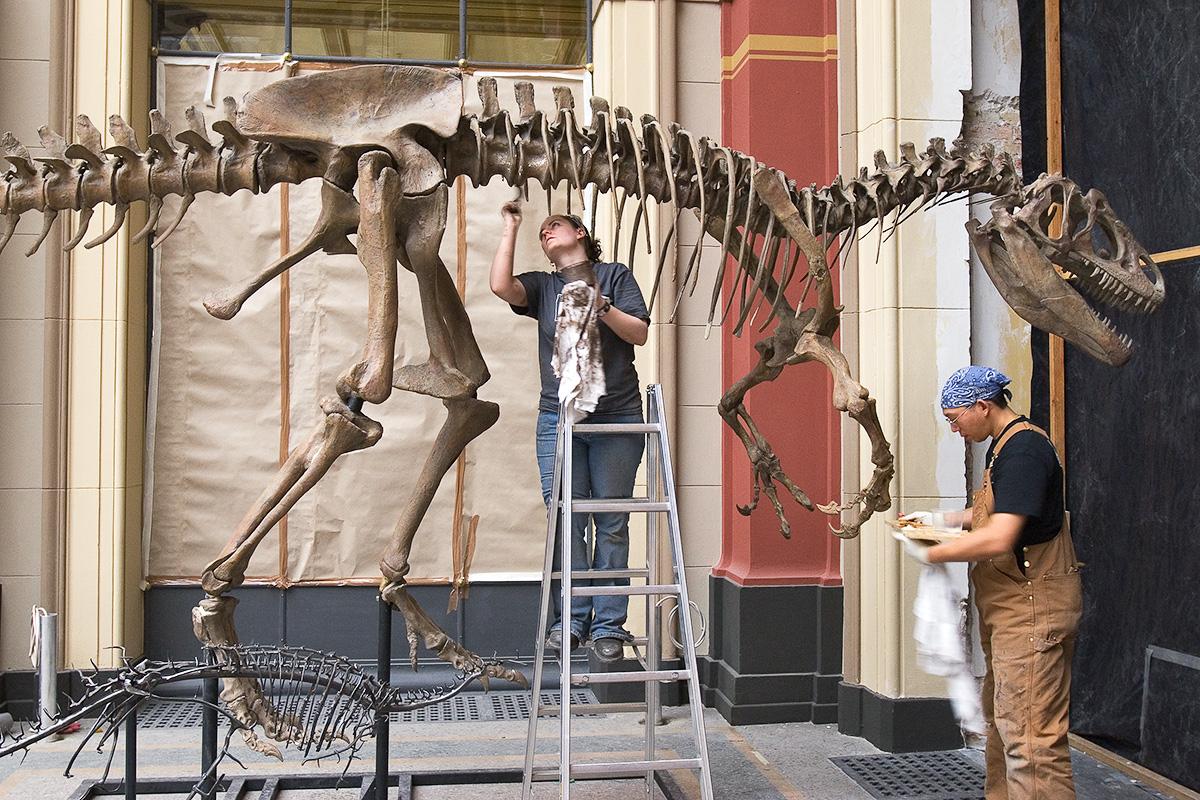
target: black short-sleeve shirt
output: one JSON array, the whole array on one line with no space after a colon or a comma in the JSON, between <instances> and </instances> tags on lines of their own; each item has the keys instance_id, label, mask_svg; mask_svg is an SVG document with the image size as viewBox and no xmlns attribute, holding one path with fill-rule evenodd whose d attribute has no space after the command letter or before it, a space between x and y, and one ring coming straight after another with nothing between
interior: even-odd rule
<instances>
[{"instance_id":1,"label":"black short-sleeve shirt","mask_svg":"<svg viewBox=\"0 0 1200 800\"><path fill-rule=\"evenodd\" d=\"M536 319L538 323L538 352L541 380L539 411L557 412L559 408L558 392L559 382L551 367L555 326L559 297L566 282L559 272L534 271L516 275L526 291L527 306L511 306L515 313ZM601 352L605 375L606 392L589 418L600 421L606 416L621 415L641 411L641 392L637 374L634 368L634 346L620 338L602 321L598 326L601 339ZM650 319L642 293L630 269L620 263L596 263L594 267L601 294L609 298L615 307L648 323Z\"/></svg>"},{"instance_id":2,"label":"black short-sleeve shirt","mask_svg":"<svg viewBox=\"0 0 1200 800\"><path fill-rule=\"evenodd\" d=\"M1046 437L1034 430L1024 430L1013 433L993 461L995 443L1004 433L994 439L987 452L986 463L991 464L991 480L996 512L1024 515L1026 519L1014 551L1019 565L1024 561L1020 557L1021 548L1050 541L1061 529L1064 512L1063 483L1063 472L1054 447ZM1029 420L1021 416L1003 430Z\"/></svg>"}]
</instances>

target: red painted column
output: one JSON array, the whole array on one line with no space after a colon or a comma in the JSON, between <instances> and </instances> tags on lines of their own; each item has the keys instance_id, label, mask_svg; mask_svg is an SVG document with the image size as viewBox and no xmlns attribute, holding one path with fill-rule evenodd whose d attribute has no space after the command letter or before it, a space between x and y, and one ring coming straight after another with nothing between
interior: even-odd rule
<instances>
[{"instance_id":1,"label":"red painted column","mask_svg":"<svg viewBox=\"0 0 1200 800\"><path fill-rule=\"evenodd\" d=\"M784 172L801 184L827 184L837 172L837 81L836 0L734 0L722 6L722 142ZM752 499L753 484L747 455L740 440L725 427L722 451L723 520L721 557L712 574L742 586L801 585L840 586L839 541L827 529L832 517L805 510L778 487L792 530L792 539L783 538L773 508L764 495L752 516L744 518L735 507ZM783 468L816 504L840 498L840 420L831 405L832 382L826 369L817 363L787 367L777 380L753 389L747 397L747 408L780 459ZM753 345L761 337L750 324L739 339L723 330L723 385L730 386L749 371L759 359Z\"/></svg>"}]
</instances>

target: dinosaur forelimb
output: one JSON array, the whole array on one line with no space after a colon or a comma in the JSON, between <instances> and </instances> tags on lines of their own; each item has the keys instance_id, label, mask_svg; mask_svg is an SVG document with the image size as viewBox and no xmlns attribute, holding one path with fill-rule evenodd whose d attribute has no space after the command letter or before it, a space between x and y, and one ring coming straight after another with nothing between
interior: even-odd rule
<instances>
[{"instance_id":1,"label":"dinosaur forelimb","mask_svg":"<svg viewBox=\"0 0 1200 800\"><path fill-rule=\"evenodd\" d=\"M215 291L204 299L204 307L212 316L227 320L235 316L250 297L269 282L320 249L329 254L346 254L355 252L355 248L348 240L347 235L354 232L359 224L359 205L353 195L325 180L321 190L321 210L312 230L302 244L266 267L247 281Z\"/></svg>"},{"instance_id":2,"label":"dinosaur forelimb","mask_svg":"<svg viewBox=\"0 0 1200 800\"><path fill-rule=\"evenodd\" d=\"M817 360L827 367L833 379L833 405L839 411L849 414L866 432L872 444L873 475L865 488L849 503L830 502L817 507L826 514L839 514L844 511L853 511L851 517L832 530L840 538L852 538L857 535L862 525L877 511L887 510L891 504L889 485L894 473L894 459L878 418L874 400L870 398L868 390L851 377L848 361L829 337L805 330L800 336L794 348L795 357L800 361Z\"/></svg>"},{"instance_id":3,"label":"dinosaur forelimb","mask_svg":"<svg viewBox=\"0 0 1200 800\"><path fill-rule=\"evenodd\" d=\"M260 725L268 738L282 742L300 741L302 733L299 721L294 715L280 713L268 701L258 680L250 678L228 678L223 681L221 699L228 712L244 726L243 736L248 747L257 752L281 760L282 755L276 746L259 738L254 731ZM232 596L206 597L192 612L193 630L198 640L205 645L213 648L218 660L226 658L221 648L238 644L238 639L233 622L233 614L238 600Z\"/></svg>"},{"instance_id":4,"label":"dinosaur forelimb","mask_svg":"<svg viewBox=\"0 0 1200 800\"><path fill-rule=\"evenodd\" d=\"M271 485L266 489L240 523L220 556L205 568L201 583L208 595L219 595L242 583L251 557L259 543L292 506L328 471L338 457L346 453L372 446L381 438L383 430L380 424L359 412L352 411L336 397L327 397L320 403L326 417L303 444L293 449Z\"/></svg>"},{"instance_id":5,"label":"dinosaur forelimb","mask_svg":"<svg viewBox=\"0 0 1200 800\"><path fill-rule=\"evenodd\" d=\"M779 520L781 532L785 538L790 538L791 528L776 489L775 483L782 485L797 503L810 510L814 508L811 500L790 478L783 469L778 458L745 407L745 395L757 385L776 379L788 361L776 358L777 352L790 353L796 340L797 322L807 321L808 314L798 319L788 316L782 318L774 334L756 344L760 357L759 361L750 372L730 387L718 404L718 410L725 422L741 440L751 464L754 488L751 503L737 506L740 513L747 516L756 508L761 492L767 495Z\"/></svg>"},{"instance_id":6,"label":"dinosaur forelimb","mask_svg":"<svg viewBox=\"0 0 1200 800\"><path fill-rule=\"evenodd\" d=\"M522 673L495 663L487 663L479 656L463 647L444 632L415 601L404 587L403 582L386 582L381 589L381 597L400 612L404 618L410 647L410 662L413 669L417 670L418 648L419 644L436 654L438 658L463 672L479 672L485 690L491 677L528 687L528 682Z\"/></svg>"}]
</instances>

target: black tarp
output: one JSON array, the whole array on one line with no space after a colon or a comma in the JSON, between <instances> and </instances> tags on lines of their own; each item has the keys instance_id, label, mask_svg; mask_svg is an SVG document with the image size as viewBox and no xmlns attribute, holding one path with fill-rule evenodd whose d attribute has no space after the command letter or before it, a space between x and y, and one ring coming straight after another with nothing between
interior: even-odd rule
<instances>
[{"instance_id":1,"label":"black tarp","mask_svg":"<svg viewBox=\"0 0 1200 800\"><path fill-rule=\"evenodd\" d=\"M1166 265L1167 302L1148 318L1110 313L1120 330L1132 335L1137 349L1129 365L1114 370L1066 347L1068 504L1080 558L1086 562L1084 616L1074 666L1072 721L1075 732L1107 742L1136 757L1139 750L1146 648L1151 645L1200 656L1200 383L1200 259ZM1098 187L1151 253L1200 245L1200 50L1200 4L1189 0L1061 0L1064 170L1084 188ZM1022 125L1026 166L1045 150L1042 42L1043 0L1021 0L1023 44ZM1046 373L1044 354L1034 351L1034 389L1044 408ZM1176 704L1195 706L1197 681L1178 681ZM1200 788L1200 749L1187 772L1169 777ZM1146 726L1170 723L1155 716L1152 703ZM1200 734L1192 733L1193 746L1200 748Z\"/></svg>"}]
</instances>

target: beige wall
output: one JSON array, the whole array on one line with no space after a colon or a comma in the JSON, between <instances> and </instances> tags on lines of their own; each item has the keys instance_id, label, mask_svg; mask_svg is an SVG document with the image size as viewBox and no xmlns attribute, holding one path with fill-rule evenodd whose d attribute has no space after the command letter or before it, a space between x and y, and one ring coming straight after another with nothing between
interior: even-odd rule
<instances>
[{"instance_id":1,"label":"beige wall","mask_svg":"<svg viewBox=\"0 0 1200 800\"><path fill-rule=\"evenodd\" d=\"M43 502L54 487L44 474L43 415L46 344L55 340L53 318L47 320L47 291L54 292L57 282L46 273L57 267L54 238L32 257L25 256L41 227L41 217L27 213L0 258L0 408L0 554L0 604L0 670L29 668L28 651L29 611L34 604L54 608L52 548L43 548ZM52 3L45 0L7 0L0 4L0 117L0 131L10 131L27 146L34 157L44 155L36 128L50 121Z\"/></svg>"},{"instance_id":2,"label":"beige wall","mask_svg":"<svg viewBox=\"0 0 1200 800\"><path fill-rule=\"evenodd\" d=\"M654 309L651 340L639 355L638 368L642 381L662 383L669 410L689 598L708 615L708 575L720 555L721 509L720 419L715 407L721 393L721 330L714 326L707 339L704 335L711 281L715 279L719 244L709 239L704 245L696 296L682 300L675 321L668 320L675 296L667 274ZM721 139L720 92L720 4L714 0L609 0L596 5L595 92L615 105L628 106L636 118L646 112L717 141ZM683 274L698 236L698 225L690 214L681 217L673 256ZM648 296L657 260L646 256L643 243L638 250L633 269ZM609 252L609 257L628 261L628 232L633 216L627 207L619 253ZM669 214L653 212L657 243L665 237L670 224ZM612 243L612 225L603 212L598 219L599 233L606 246ZM708 652L706 641L698 651Z\"/></svg>"},{"instance_id":3,"label":"beige wall","mask_svg":"<svg viewBox=\"0 0 1200 800\"><path fill-rule=\"evenodd\" d=\"M970 307L966 207L962 202L914 215L877 253L878 233L866 237L843 273L843 346L857 376L877 400L880 419L897 459L891 514L929 508L961 506L965 501L964 452L961 440L942 423L935 404L940 384L954 369L970 362ZM913 141L921 151L931 136L954 140L962 124L962 90L971 87L970 6L931 0L911 0L900 9L892 0L844 0L839 4L841 55L841 155L844 174L872 163L874 151L882 149L894 162L901 142ZM846 578L845 677L889 697L944 695L944 684L916 668L911 611L918 571L916 563L904 558L877 516L845 550ZM848 493L865 484L871 469L867 439L852 422L844 427L843 488Z\"/></svg>"}]
</instances>

